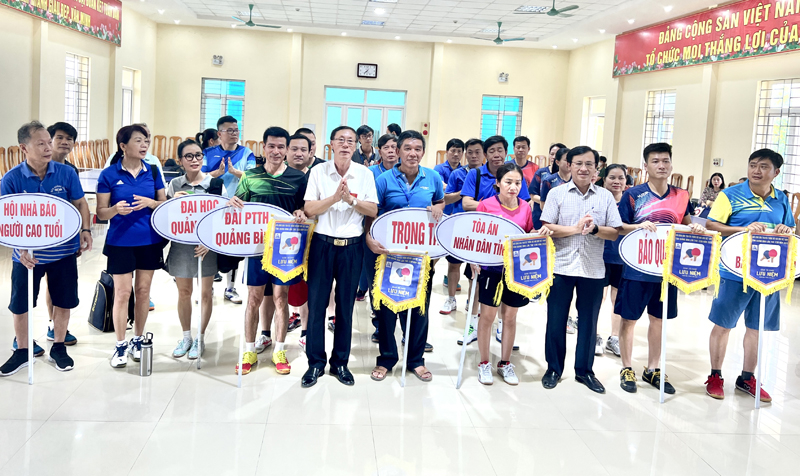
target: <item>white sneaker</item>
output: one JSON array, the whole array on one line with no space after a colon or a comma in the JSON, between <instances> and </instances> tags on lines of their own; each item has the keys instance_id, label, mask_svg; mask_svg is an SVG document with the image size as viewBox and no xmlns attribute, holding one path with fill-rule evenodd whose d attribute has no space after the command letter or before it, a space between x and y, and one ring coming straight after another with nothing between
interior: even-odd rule
<instances>
[{"instance_id":1,"label":"white sneaker","mask_svg":"<svg viewBox=\"0 0 800 476\"><path fill-rule=\"evenodd\" d=\"M496 328L495 337L497 342L502 343L502 329L503 325L501 319L498 319L498 324Z\"/></svg>"},{"instance_id":2,"label":"white sneaker","mask_svg":"<svg viewBox=\"0 0 800 476\"><path fill-rule=\"evenodd\" d=\"M502 366L498 365L497 370L498 375L500 375L507 384L512 385L519 385L519 380L515 373L514 366L511 362L507 364Z\"/></svg>"},{"instance_id":3,"label":"white sneaker","mask_svg":"<svg viewBox=\"0 0 800 476\"><path fill-rule=\"evenodd\" d=\"M471 325L468 332L467 337L467 345L468 345L477 340L477 330ZM460 337L457 342L458 345L463 345L463 335L461 339Z\"/></svg>"},{"instance_id":4,"label":"white sneaker","mask_svg":"<svg viewBox=\"0 0 800 476\"><path fill-rule=\"evenodd\" d=\"M173 352L173 357L178 358L185 356L189 351L192 346L192 340L181 339L176 347Z\"/></svg>"},{"instance_id":5,"label":"white sneaker","mask_svg":"<svg viewBox=\"0 0 800 476\"><path fill-rule=\"evenodd\" d=\"M491 363L488 362L479 364L478 380L481 384L486 385L492 385L493 383L492 367Z\"/></svg>"},{"instance_id":6,"label":"white sneaker","mask_svg":"<svg viewBox=\"0 0 800 476\"><path fill-rule=\"evenodd\" d=\"M137 340L134 338L132 338L129 343L128 348L128 354L130 354L132 358L135 362L139 362L141 358L141 347L142 339Z\"/></svg>"},{"instance_id":7,"label":"white sneaker","mask_svg":"<svg viewBox=\"0 0 800 476\"><path fill-rule=\"evenodd\" d=\"M229 301L235 304L241 304L242 300L235 289L226 289L224 294L224 298Z\"/></svg>"},{"instance_id":8,"label":"white sneaker","mask_svg":"<svg viewBox=\"0 0 800 476\"><path fill-rule=\"evenodd\" d=\"M457 302L455 297L448 297L440 311L439 310L440 314L448 315L457 309Z\"/></svg>"},{"instance_id":9,"label":"white sneaker","mask_svg":"<svg viewBox=\"0 0 800 476\"><path fill-rule=\"evenodd\" d=\"M598 334L597 333L596 340L595 355L603 355L604 351L604 345L603 338Z\"/></svg>"},{"instance_id":10,"label":"white sneaker","mask_svg":"<svg viewBox=\"0 0 800 476\"><path fill-rule=\"evenodd\" d=\"M299 342L298 342L301 349L304 353L306 350L306 336L302 336L301 338L300 336Z\"/></svg>"},{"instance_id":11,"label":"white sneaker","mask_svg":"<svg viewBox=\"0 0 800 476\"><path fill-rule=\"evenodd\" d=\"M195 339L192 344L189 352L187 358L190 360L195 360L202 356L204 352L205 348L205 343L198 340L200 339Z\"/></svg>"},{"instance_id":12,"label":"white sneaker","mask_svg":"<svg viewBox=\"0 0 800 476\"><path fill-rule=\"evenodd\" d=\"M577 331L577 319L571 318L573 317L568 317L567 326L567 331L566 329L567 334L575 334Z\"/></svg>"},{"instance_id":13,"label":"white sneaker","mask_svg":"<svg viewBox=\"0 0 800 476\"><path fill-rule=\"evenodd\" d=\"M122 345L116 346L111 358L110 365L114 368L121 368L127 366L127 354L128 344L126 343Z\"/></svg>"},{"instance_id":14,"label":"white sneaker","mask_svg":"<svg viewBox=\"0 0 800 476\"><path fill-rule=\"evenodd\" d=\"M619 336L610 336L606 342L605 347L614 354L619 357L620 355Z\"/></svg>"},{"instance_id":15,"label":"white sneaker","mask_svg":"<svg viewBox=\"0 0 800 476\"><path fill-rule=\"evenodd\" d=\"M272 345L272 339L260 333L256 340L255 344L255 348L256 352L260 354L266 350L266 349Z\"/></svg>"}]
</instances>

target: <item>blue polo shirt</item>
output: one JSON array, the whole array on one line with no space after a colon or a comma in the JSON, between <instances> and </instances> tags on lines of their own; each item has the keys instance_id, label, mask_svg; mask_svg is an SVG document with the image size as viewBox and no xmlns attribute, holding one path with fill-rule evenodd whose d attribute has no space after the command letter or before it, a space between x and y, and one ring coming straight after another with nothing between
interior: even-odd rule
<instances>
[{"instance_id":1,"label":"blue polo shirt","mask_svg":"<svg viewBox=\"0 0 800 476\"><path fill-rule=\"evenodd\" d=\"M71 166L52 161L49 162L44 179L39 178L25 162L16 166L3 176L0 185L0 195L4 195L20 193L40 193L52 195L70 202L84 198L84 192L77 175ZM42 264L52 263L77 252L80 247L80 233L66 243L51 248L34 251L34 257ZM14 262L19 262L20 250L14 249L11 256Z\"/></svg>"},{"instance_id":2,"label":"blue polo shirt","mask_svg":"<svg viewBox=\"0 0 800 476\"><path fill-rule=\"evenodd\" d=\"M477 176L478 170L481 174L480 190L478 191L477 198L478 201L495 196L497 193L494 188L496 182L496 178L488 169L488 164L484 164L478 169L474 169L469 171L465 179L461 192L461 196L475 197ZM523 177L521 188L518 197L525 201L530 200L528 185Z\"/></svg>"},{"instance_id":3,"label":"blue polo shirt","mask_svg":"<svg viewBox=\"0 0 800 476\"><path fill-rule=\"evenodd\" d=\"M549 166L541 168L535 172L533 180L529 187L529 196L540 195L541 189L541 184L544 177L552 173ZM537 201L532 210L532 216L535 230L541 229L542 224L540 219L542 212L541 207Z\"/></svg>"},{"instance_id":4,"label":"blue polo shirt","mask_svg":"<svg viewBox=\"0 0 800 476\"><path fill-rule=\"evenodd\" d=\"M470 170L468 167L461 167L451 173L445 190L445 194L461 192L466 178ZM462 201L460 198L458 201L453 203L453 210L451 214L455 214L464 212Z\"/></svg>"},{"instance_id":5,"label":"blue polo shirt","mask_svg":"<svg viewBox=\"0 0 800 476\"><path fill-rule=\"evenodd\" d=\"M451 167L448 161L445 160L443 163L439 164L434 167L434 171L439 174L444 184L448 184L452 173L464 167L460 166L460 165L455 168ZM444 214L449 215L453 213L455 209L455 204L450 204L445 206L444 210Z\"/></svg>"},{"instance_id":6,"label":"blue polo shirt","mask_svg":"<svg viewBox=\"0 0 800 476\"><path fill-rule=\"evenodd\" d=\"M545 202L547 196L552 189L556 187L564 184L568 182L568 180L566 181L561 177L559 173L554 173L545 176L542 180L539 194L541 199L541 201Z\"/></svg>"},{"instance_id":7,"label":"blue polo shirt","mask_svg":"<svg viewBox=\"0 0 800 476\"><path fill-rule=\"evenodd\" d=\"M368 167L370 171L372 171L373 174L376 181L378 177L382 174L388 170L384 167L383 163L380 163L375 165Z\"/></svg>"},{"instance_id":8,"label":"blue polo shirt","mask_svg":"<svg viewBox=\"0 0 800 476\"><path fill-rule=\"evenodd\" d=\"M426 208L434 202L443 200L444 196L443 184L440 177L434 170L420 166L419 171L413 183L408 185L406 177L399 169L399 163L393 169L382 174L376 180L376 187L379 204L378 215L397 209L409 207Z\"/></svg>"},{"instance_id":9,"label":"blue polo shirt","mask_svg":"<svg viewBox=\"0 0 800 476\"><path fill-rule=\"evenodd\" d=\"M238 186L239 179L228 170L228 160L230 157L232 166L236 169L243 172L257 166L254 154L249 148L239 145L232 151L227 151L220 145L203 150L204 155L202 171L208 173L218 169L223 158L225 162L225 173L221 176L229 198L233 197Z\"/></svg>"},{"instance_id":10,"label":"blue polo shirt","mask_svg":"<svg viewBox=\"0 0 800 476\"><path fill-rule=\"evenodd\" d=\"M736 227L745 227L752 223L757 222L765 224L769 229L773 229L782 224L792 227L796 226L789 200L785 193L777 191L773 186L769 196L765 200L751 191L748 180L743 183L735 185L722 190L717 197L708 216L709 220ZM742 282L742 278L728 271L720 264L720 276L725 279Z\"/></svg>"},{"instance_id":11,"label":"blue polo shirt","mask_svg":"<svg viewBox=\"0 0 800 476\"><path fill-rule=\"evenodd\" d=\"M123 200L132 205L135 195L156 199L156 190L163 190L165 185L157 173L155 183L151 167L142 160L142 169L136 177L122 167L122 160L102 171L98 179L97 194L110 193L109 207ZM155 232L150 223L150 218L154 209L146 207L141 210L135 211L127 215L116 215L111 219L105 242L114 246L130 247L154 244L163 241L162 237Z\"/></svg>"}]
</instances>

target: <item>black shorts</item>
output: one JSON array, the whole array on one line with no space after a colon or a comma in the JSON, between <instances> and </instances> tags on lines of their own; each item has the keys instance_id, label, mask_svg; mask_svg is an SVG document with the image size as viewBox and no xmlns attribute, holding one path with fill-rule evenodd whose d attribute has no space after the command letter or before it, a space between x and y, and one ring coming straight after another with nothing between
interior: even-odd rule
<instances>
[{"instance_id":1,"label":"black shorts","mask_svg":"<svg viewBox=\"0 0 800 476\"><path fill-rule=\"evenodd\" d=\"M649 282L630 280L622 278L613 312L628 320L638 320L646 309L649 314L661 320L663 312L663 303L661 299L661 282ZM678 312L677 301L677 288L669 284L668 291L669 306L668 313L668 319L674 319Z\"/></svg>"},{"instance_id":2,"label":"black shorts","mask_svg":"<svg viewBox=\"0 0 800 476\"><path fill-rule=\"evenodd\" d=\"M39 292L41 278L46 275L48 280L48 291L54 306L65 309L74 309L79 305L78 292L77 254L73 254L51 263L35 265L33 272L33 304L35 308ZM12 284L11 298L9 309L13 314L25 314L28 310L28 269L20 263L13 261L11 278Z\"/></svg>"},{"instance_id":3,"label":"black shorts","mask_svg":"<svg viewBox=\"0 0 800 476\"><path fill-rule=\"evenodd\" d=\"M456 258L450 255L446 255L446 259L448 263L455 264L461 264L464 262Z\"/></svg>"},{"instance_id":4,"label":"black shorts","mask_svg":"<svg viewBox=\"0 0 800 476\"><path fill-rule=\"evenodd\" d=\"M506 287L503 274L486 270L482 270L478 276L478 284L479 302L484 305L495 307L499 307L501 303L507 306L517 308L523 307L529 303L529 299L521 295L510 290Z\"/></svg>"},{"instance_id":5,"label":"black shorts","mask_svg":"<svg viewBox=\"0 0 800 476\"><path fill-rule=\"evenodd\" d=\"M239 263L245 258L218 254L217 257L217 265L220 273L225 274L231 271L234 271L238 269Z\"/></svg>"},{"instance_id":6,"label":"black shorts","mask_svg":"<svg viewBox=\"0 0 800 476\"><path fill-rule=\"evenodd\" d=\"M621 264L605 263L605 286L611 286L615 288L619 289L620 284L622 277L623 265Z\"/></svg>"},{"instance_id":7,"label":"black shorts","mask_svg":"<svg viewBox=\"0 0 800 476\"><path fill-rule=\"evenodd\" d=\"M136 270L158 270L164 268L164 262L163 251L166 242L148 245L125 247L105 244L103 253L107 258L107 266L106 271L112 275L118 275L131 273Z\"/></svg>"}]
</instances>

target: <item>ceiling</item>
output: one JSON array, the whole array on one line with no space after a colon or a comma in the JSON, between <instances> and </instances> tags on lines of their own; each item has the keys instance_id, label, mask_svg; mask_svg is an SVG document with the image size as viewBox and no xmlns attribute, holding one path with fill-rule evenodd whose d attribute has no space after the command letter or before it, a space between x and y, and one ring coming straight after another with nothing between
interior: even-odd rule
<instances>
[{"instance_id":1,"label":"ceiling","mask_svg":"<svg viewBox=\"0 0 800 476\"><path fill-rule=\"evenodd\" d=\"M570 12L571 17L514 14L514 10L524 5L552 8L552 0L395 0L253 0L253 22L279 26L281 29L250 28L238 23L230 17L234 15L247 20L249 1L218 0L126 0L125 5L157 22L266 31L288 31L324 35L338 35L407 41L429 41L493 46L487 41L476 40L471 37L492 39L497 36L497 21L503 21L501 38L523 37L527 40L507 43L501 47L555 48L572 49L610 38L620 33L708 8L710 3L699 0L556 0L556 9L577 4L580 8ZM384 25L364 25L364 22L384 22Z\"/></svg>"}]
</instances>

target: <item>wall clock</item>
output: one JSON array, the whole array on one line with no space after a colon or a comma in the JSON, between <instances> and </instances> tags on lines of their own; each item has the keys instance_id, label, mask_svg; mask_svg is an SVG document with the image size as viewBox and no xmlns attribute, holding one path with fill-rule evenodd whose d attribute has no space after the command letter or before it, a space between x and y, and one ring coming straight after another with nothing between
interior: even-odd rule
<instances>
[{"instance_id":1,"label":"wall clock","mask_svg":"<svg viewBox=\"0 0 800 476\"><path fill-rule=\"evenodd\" d=\"M360 78L369 78L373 79L377 78L378 64L362 63L358 63L357 68L357 76Z\"/></svg>"}]
</instances>

